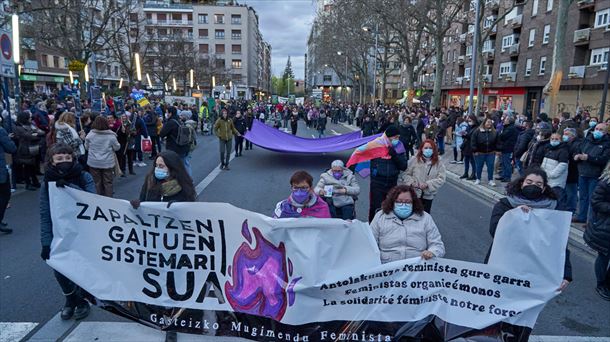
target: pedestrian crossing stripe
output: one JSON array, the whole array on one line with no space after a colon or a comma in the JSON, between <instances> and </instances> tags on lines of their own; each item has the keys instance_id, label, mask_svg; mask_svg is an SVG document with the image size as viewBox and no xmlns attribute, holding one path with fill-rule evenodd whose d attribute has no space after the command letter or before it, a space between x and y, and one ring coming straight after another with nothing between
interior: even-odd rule
<instances>
[{"instance_id":1,"label":"pedestrian crossing stripe","mask_svg":"<svg viewBox=\"0 0 610 342\"><path fill-rule=\"evenodd\" d=\"M0 342L14 342L19 341L29 334L38 324L33 322L0 322Z\"/></svg>"}]
</instances>

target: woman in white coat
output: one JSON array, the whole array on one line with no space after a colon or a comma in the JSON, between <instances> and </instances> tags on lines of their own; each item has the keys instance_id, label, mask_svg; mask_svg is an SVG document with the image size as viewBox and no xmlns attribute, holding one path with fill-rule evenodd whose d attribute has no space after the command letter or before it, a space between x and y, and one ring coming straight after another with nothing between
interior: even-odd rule
<instances>
[{"instance_id":1,"label":"woman in white coat","mask_svg":"<svg viewBox=\"0 0 610 342\"><path fill-rule=\"evenodd\" d=\"M415 155L408 162L408 167L399 177L398 184L402 184L411 186L415 188L418 196L422 201L424 209L427 213L431 212L432 202L441 186L446 182L446 169L443 163L440 162L438 150L434 141L428 139L423 142Z\"/></svg>"},{"instance_id":2,"label":"woman in white coat","mask_svg":"<svg viewBox=\"0 0 610 342\"><path fill-rule=\"evenodd\" d=\"M445 249L438 229L431 216L423 210L423 206L413 187L402 185L398 185L391 189L382 204L382 209L376 213L370 225L381 254L381 262L384 263L416 257L421 257L426 260L435 257L444 257Z\"/></svg>"}]
</instances>

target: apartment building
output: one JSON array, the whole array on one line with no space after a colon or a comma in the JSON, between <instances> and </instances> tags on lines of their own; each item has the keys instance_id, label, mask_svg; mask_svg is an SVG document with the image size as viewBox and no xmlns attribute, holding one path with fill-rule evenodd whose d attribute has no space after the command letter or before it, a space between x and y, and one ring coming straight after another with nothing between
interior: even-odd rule
<instances>
[{"instance_id":1,"label":"apartment building","mask_svg":"<svg viewBox=\"0 0 610 342\"><path fill-rule=\"evenodd\" d=\"M231 92L237 98L251 99L262 91L268 91L270 84L270 65L271 47L263 39L259 29L258 16L252 7L219 1L216 5L194 4L190 1L182 3L166 0L151 0L144 3L142 9L146 17L147 37L163 37L175 43L176 39L181 39L192 46L197 55L201 67L215 74L217 86L233 84ZM177 74L172 76L179 80L184 80L187 73L182 70ZM205 90L209 90L211 86L209 80L200 86ZM178 82L179 87L186 82ZM196 67L187 65L187 69Z\"/></svg>"},{"instance_id":2,"label":"apartment building","mask_svg":"<svg viewBox=\"0 0 610 342\"><path fill-rule=\"evenodd\" d=\"M558 2L557 0L533 0L518 2L516 7L512 7L513 0L483 0L484 4L484 21L481 26L484 41L482 45L483 57L478 63L483 63L484 71L483 95L476 98L482 101L482 107L491 110L510 110L522 113L550 112L545 103L543 88L550 80ZM575 113L579 109L587 109L596 113L600 106L610 47L610 0L581 0L573 2L569 9L565 48L565 65L559 96L559 110ZM444 56L445 72L442 76L442 105L468 106L474 24L456 24L450 30L445 42ZM430 89L435 78L433 58L427 70L420 78L421 85ZM474 18L474 10L472 2L464 7L464 17Z\"/></svg>"}]
</instances>

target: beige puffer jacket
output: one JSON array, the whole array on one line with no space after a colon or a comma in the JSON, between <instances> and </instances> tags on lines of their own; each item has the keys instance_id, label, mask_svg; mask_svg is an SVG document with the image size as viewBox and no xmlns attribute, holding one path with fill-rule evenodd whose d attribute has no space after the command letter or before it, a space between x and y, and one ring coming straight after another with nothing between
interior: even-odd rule
<instances>
[{"instance_id":1,"label":"beige puffer jacket","mask_svg":"<svg viewBox=\"0 0 610 342\"><path fill-rule=\"evenodd\" d=\"M399 175L398 184L411 185L417 187L418 184L427 183L427 188L423 192L423 197L422 194L422 190L416 189L418 196L425 198L423 199L431 200L435 198L439 188L446 182L446 169L443 163L440 161L433 165L424 161L419 161L415 155L408 162L408 168Z\"/></svg>"},{"instance_id":2,"label":"beige puffer jacket","mask_svg":"<svg viewBox=\"0 0 610 342\"><path fill-rule=\"evenodd\" d=\"M431 216L423 211L423 215L414 214L404 220L399 219L393 212L386 214L381 210L377 212L370 225L381 254L381 262L384 263L416 257L419 257L424 250L430 251L437 257L443 257L445 253L445 249L438 229Z\"/></svg>"},{"instance_id":3,"label":"beige puffer jacket","mask_svg":"<svg viewBox=\"0 0 610 342\"><path fill-rule=\"evenodd\" d=\"M360 194L360 188L356 178L353 172L347 168L343 168L343 175L341 179L337 180L332 173L332 169L321 174L320 179L314 189L315 194L319 194L320 190L324 190L324 186L328 186L332 185L335 190L342 188L346 189L346 194L341 194L341 195L334 193L332 197L333 205L338 208L342 207L346 205L354 204L354 199Z\"/></svg>"}]
</instances>

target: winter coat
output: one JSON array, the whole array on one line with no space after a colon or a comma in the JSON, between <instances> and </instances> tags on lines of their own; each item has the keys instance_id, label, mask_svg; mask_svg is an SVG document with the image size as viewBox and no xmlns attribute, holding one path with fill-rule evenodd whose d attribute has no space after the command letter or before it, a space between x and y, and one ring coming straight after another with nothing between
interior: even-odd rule
<instances>
[{"instance_id":1,"label":"winter coat","mask_svg":"<svg viewBox=\"0 0 610 342\"><path fill-rule=\"evenodd\" d=\"M160 119L159 118L156 113L150 112L145 115L144 120L146 127L147 133L148 133L150 137L156 137L158 136L157 129L157 124Z\"/></svg>"},{"instance_id":2,"label":"winter coat","mask_svg":"<svg viewBox=\"0 0 610 342\"><path fill-rule=\"evenodd\" d=\"M17 151L16 158L19 163L29 165L34 165L37 156L31 155L29 148L35 146L39 146L42 137L44 137L44 132L36 128L31 125L23 125L16 123L13 128L13 131L18 142L17 147Z\"/></svg>"},{"instance_id":3,"label":"winter coat","mask_svg":"<svg viewBox=\"0 0 610 342\"><path fill-rule=\"evenodd\" d=\"M319 116L316 123L316 129L319 130L325 130L326 128L327 121L327 117L322 115Z\"/></svg>"},{"instance_id":4,"label":"winter coat","mask_svg":"<svg viewBox=\"0 0 610 342\"><path fill-rule=\"evenodd\" d=\"M462 145L464 142L464 135L466 135L468 131L468 124L465 122L460 123L462 124L456 125L458 124L455 125L453 134L454 136L454 146L458 148L459 149L461 149Z\"/></svg>"},{"instance_id":5,"label":"winter coat","mask_svg":"<svg viewBox=\"0 0 610 342\"><path fill-rule=\"evenodd\" d=\"M489 230L492 237L495 237L495 233L497 229L498 224L502 216L508 211L514 209L507 198L502 198L493 207L491 216L490 221L490 225ZM566 253L564 266L563 279L571 281L572 279L572 269L570 259L570 251L566 248ZM489 252L486 258L488 258ZM491 245L490 250L491 252ZM487 260L484 261L487 262Z\"/></svg>"},{"instance_id":6,"label":"winter coat","mask_svg":"<svg viewBox=\"0 0 610 342\"><path fill-rule=\"evenodd\" d=\"M550 140L545 140L540 140L542 141L532 140L528 149L527 157L523 165L524 169L534 166L540 166L547 152L550 147Z\"/></svg>"},{"instance_id":7,"label":"winter coat","mask_svg":"<svg viewBox=\"0 0 610 342\"><path fill-rule=\"evenodd\" d=\"M502 153L513 153L515 147L518 139L519 133L513 123L508 125L504 126L502 130L498 136L497 150Z\"/></svg>"},{"instance_id":8,"label":"winter coat","mask_svg":"<svg viewBox=\"0 0 610 342\"><path fill-rule=\"evenodd\" d=\"M14 142L9 138L8 134L4 128L0 127L0 184L5 184L8 180L8 176L9 176L6 163L5 154L12 154L16 152L17 148Z\"/></svg>"},{"instance_id":9,"label":"winter coat","mask_svg":"<svg viewBox=\"0 0 610 342\"><path fill-rule=\"evenodd\" d=\"M439 231L433 219L428 213L424 212L420 215L415 213L406 219L402 220L397 217L393 212L386 214L380 210L375 215L370 225L375 239L380 250L381 262L384 263L411 258L420 257L423 251L428 250L433 253L436 257L443 257L445 253L445 248Z\"/></svg>"},{"instance_id":10,"label":"winter coat","mask_svg":"<svg viewBox=\"0 0 610 342\"><path fill-rule=\"evenodd\" d=\"M239 118L233 118L233 124L236 129L239 133L243 135L247 130L247 124L246 119L242 116Z\"/></svg>"},{"instance_id":11,"label":"winter coat","mask_svg":"<svg viewBox=\"0 0 610 342\"><path fill-rule=\"evenodd\" d=\"M41 235L41 242L42 246L50 246L53 238L53 231L50 205L49 192L47 188L47 182L42 182L40 192L40 213ZM67 186L95 194L96 190L95 184L92 176L88 172L82 171L80 177L80 184L68 184Z\"/></svg>"},{"instance_id":12,"label":"winter coat","mask_svg":"<svg viewBox=\"0 0 610 342\"><path fill-rule=\"evenodd\" d=\"M277 203L273 215L274 218L302 218L306 217L325 218L331 218L330 211L327 203L320 197L314 194L306 204L300 205L296 203L289 197L286 199Z\"/></svg>"},{"instance_id":13,"label":"winter coat","mask_svg":"<svg viewBox=\"0 0 610 342\"><path fill-rule=\"evenodd\" d=\"M572 141L568 143L569 153L569 157L568 172L566 184L574 184L578 182L579 175L578 168L578 162L573 160L574 155L579 154L580 145L582 142L582 138L577 138Z\"/></svg>"},{"instance_id":14,"label":"winter coat","mask_svg":"<svg viewBox=\"0 0 610 342\"><path fill-rule=\"evenodd\" d=\"M588 154L588 159L585 161L579 161L577 162L579 174L580 176L592 178L599 178L604 168L610 159L610 138L608 134L604 134L601 139L594 139L592 134L585 137L580 145L580 153Z\"/></svg>"},{"instance_id":15,"label":"winter coat","mask_svg":"<svg viewBox=\"0 0 610 342\"><path fill-rule=\"evenodd\" d=\"M239 132L235 127L232 120L230 119L218 118L214 125L214 131L219 139L224 141L228 141L233 139L233 135L237 135Z\"/></svg>"},{"instance_id":16,"label":"winter coat","mask_svg":"<svg viewBox=\"0 0 610 342\"><path fill-rule=\"evenodd\" d=\"M429 161L421 160L416 156L413 156L408 162L407 170L401 173L399 177L398 184L412 185L416 187L420 184L427 183L427 188L423 190L416 189L419 197L428 200L433 200L439 189L446 181L446 169L443 163L439 161L434 165Z\"/></svg>"},{"instance_id":17,"label":"winter coat","mask_svg":"<svg viewBox=\"0 0 610 342\"><path fill-rule=\"evenodd\" d=\"M549 146L541 164L541 168L547 173L548 179L548 185L551 187L556 187L565 188L568 174L568 165L570 157L568 146L564 143L560 143L560 145L554 147L549 145Z\"/></svg>"},{"instance_id":18,"label":"winter coat","mask_svg":"<svg viewBox=\"0 0 610 342\"><path fill-rule=\"evenodd\" d=\"M76 130L67 124L63 123L55 122L55 132L56 136L55 143L63 143L71 147L78 156L84 155L85 151L84 144Z\"/></svg>"},{"instance_id":19,"label":"winter coat","mask_svg":"<svg viewBox=\"0 0 610 342\"><path fill-rule=\"evenodd\" d=\"M360 194L360 188L356 178L353 172L347 168L343 168L343 176L338 180L334 177L331 169L321 174L320 179L314 189L314 192L317 194L327 186L333 186L332 202L334 207L340 208L346 205L350 205L355 203L355 199ZM345 189L346 193L342 195L334 192L338 189Z\"/></svg>"},{"instance_id":20,"label":"winter coat","mask_svg":"<svg viewBox=\"0 0 610 342\"><path fill-rule=\"evenodd\" d=\"M468 126L466 129L465 133L463 136L463 142L460 148L461 151L464 156L472 156L473 154L473 150L471 142L472 140L472 136L475 131L477 128L474 126Z\"/></svg>"},{"instance_id":21,"label":"winter coat","mask_svg":"<svg viewBox=\"0 0 610 342\"><path fill-rule=\"evenodd\" d=\"M192 202L192 200L188 198L186 193L183 189L175 195L169 196L162 196L161 192L157 189L149 187L148 179L146 179L142 187L140 192L139 199L142 202Z\"/></svg>"},{"instance_id":22,"label":"winter coat","mask_svg":"<svg viewBox=\"0 0 610 342\"><path fill-rule=\"evenodd\" d=\"M486 154L495 152L496 149L497 135L494 131L488 130L483 131L482 132L480 128L476 128L473 133L471 139L471 146L474 153L481 153Z\"/></svg>"},{"instance_id":23,"label":"winter coat","mask_svg":"<svg viewBox=\"0 0 610 342\"><path fill-rule=\"evenodd\" d=\"M364 121L362 122L362 126L363 136L369 136L373 135L374 129L374 123L371 119L371 121Z\"/></svg>"},{"instance_id":24,"label":"winter coat","mask_svg":"<svg viewBox=\"0 0 610 342\"><path fill-rule=\"evenodd\" d=\"M599 252L606 255L610 254L610 183L608 179L604 180L600 180L595 189L591 198L591 204L594 215L593 221L587 227L584 234L584 240L590 247Z\"/></svg>"},{"instance_id":25,"label":"winter coat","mask_svg":"<svg viewBox=\"0 0 610 342\"><path fill-rule=\"evenodd\" d=\"M120 145L114 132L110 130L100 130L92 129L85 139L85 147L89 152L87 160L87 165L90 167L100 169L109 169L115 167L115 153L113 152L120 150Z\"/></svg>"},{"instance_id":26,"label":"winter coat","mask_svg":"<svg viewBox=\"0 0 610 342\"><path fill-rule=\"evenodd\" d=\"M408 151L411 151L413 148L417 143L417 135L415 129L412 124L408 124L406 125L399 125L399 129L400 133L399 139L403 144Z\"/></svg>"},{"instance_id":27,"label":"winter coat","mask_svg":"<svg viewBox=\"0 0 610 342\"><path fill-rule=\"evenodd\" d=\"M400 172L406 170L408 165L406 153L401 153L391 152L390 159L377 158L370 160L371 182L375 182L384 185L396 184Z\"/></svg>"},{"instance_id":28,"label":"winter coat","mask_svg":"<svg viewBox=\"0 0 610 342\"><path fill-rule=\"evenodd\" d=\"M173 116L163 125L159 136L166 139L166 149L176 152L179 156L184 157L187 155L190 150L190 145L188 144L182 146L177 144L177 141L179 129L182 124L178 120L178 119Z\"/></svg>"},{"instance_id":29,"label":"winter coat","mask_svg":"<svg viewBox=\"0 0 610 342\"><path fill-rule=\"evenodd\" d=\"M535 133L535 129L527 129L519 133L515 147L513 151L513 155L516 160L519 160L522 156L528 149L530 143L534 137Z\"/></svg>"}]
</instances>

